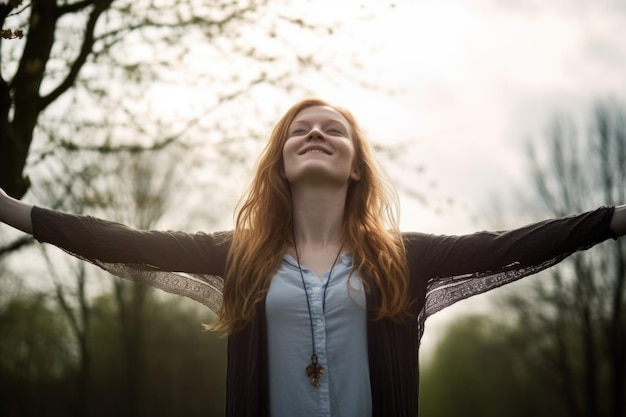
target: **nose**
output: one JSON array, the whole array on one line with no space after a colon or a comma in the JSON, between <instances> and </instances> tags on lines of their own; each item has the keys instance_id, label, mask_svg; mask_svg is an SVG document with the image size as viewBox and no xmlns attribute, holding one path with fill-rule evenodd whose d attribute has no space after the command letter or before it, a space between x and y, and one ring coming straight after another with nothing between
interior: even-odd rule
<instances>
[{"instance_id":1,"label":"nose","mask_svg":"<svg viewBox=\"0 0 626 417\"><path fill-rule=\"evenodd\" d=\"M312 128L307 136L307 140L317 139L319 140L323 140L325 137L321 130L319 128L315 127L313 128Z\"/></svg>"}]
</instances>

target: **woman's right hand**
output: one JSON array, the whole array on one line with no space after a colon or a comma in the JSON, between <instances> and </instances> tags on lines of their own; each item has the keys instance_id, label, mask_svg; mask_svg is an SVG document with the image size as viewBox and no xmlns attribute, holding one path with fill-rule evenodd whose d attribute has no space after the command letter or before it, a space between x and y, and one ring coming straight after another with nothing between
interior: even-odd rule
<instances>
[{"instance_id":1,"label":"woman's right hand","mask_svg":"<svg viewBox=\"0 0 626 417\"><path fill-rule=\"evenodd\" d=\"M2 189L0 187L0 221L27 233L32 234L33 232L32 228L31 215L32 205L25 203L10 196Z\"/></svg>"}]
</instances>

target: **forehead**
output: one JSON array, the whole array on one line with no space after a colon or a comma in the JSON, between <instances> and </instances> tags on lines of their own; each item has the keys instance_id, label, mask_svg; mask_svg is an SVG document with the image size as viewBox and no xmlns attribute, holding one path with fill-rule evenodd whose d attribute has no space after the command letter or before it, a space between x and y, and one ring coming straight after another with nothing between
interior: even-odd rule
<instances>
[{"instance_id":1,"label":"forehead","mask_svg":"<svg viewBox=\"0 0 626 417\"><path fill-rule=\"evenodd\" d=\"M334 121L339 122L349 127L349 123L341 113L331 107L325 106L313 106L302 110L298 113L292 122L292 124L300 122L319 122Z\"/></svg>"}]
</instances>

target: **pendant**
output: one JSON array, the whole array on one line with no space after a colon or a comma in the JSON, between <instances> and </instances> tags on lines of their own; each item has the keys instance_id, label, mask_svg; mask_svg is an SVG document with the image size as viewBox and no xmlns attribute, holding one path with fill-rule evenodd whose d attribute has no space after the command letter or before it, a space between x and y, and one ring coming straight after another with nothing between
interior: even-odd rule
<instances>
[{"instance_id":1,"label":"pendant","mask_svg":"<svg viewBox=\"0 0 626 417\"><path fill-rule=\"evenodd\" d=\"M314 387L318 387L320 381L324 374L324 370L323 366L319 365L317 355L313 354L311 358L311 363L306 368L306 372L311 381L311 383Z\"/></svg>"}]
</instances>

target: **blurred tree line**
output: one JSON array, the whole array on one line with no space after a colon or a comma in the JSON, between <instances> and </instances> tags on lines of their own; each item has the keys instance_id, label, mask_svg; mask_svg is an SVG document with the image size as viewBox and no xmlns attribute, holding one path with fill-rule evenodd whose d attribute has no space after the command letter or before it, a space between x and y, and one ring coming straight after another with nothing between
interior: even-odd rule
<instances>
[{"instance_id":1,"label":"blurred tree line","mask_svg":"<svg viewBox=\"0 0 626 417\"><path fill-rule=\"evenodd\" d=\"M625 417L626 413L626 252L623 239L601 244L588 251L572 255L556 267L499 291L498 298L499 309L492 315L463 317L448 329L431 362L424 367L421 400L423 414L428 417L467 416ZM598 103L593 110L588 124L580 128L567 114L553 117L542 143L529 143L530 176L535 181L532 190L519 190L526 210L535 219L573 214L605 205L626 204L626 109L619 101L609 99Z\"/></svg>"},{"instance_id":2,"label":"blurred tree line","mask_svg":"<svg viewBox=\"0 0 626 417\"><path fill-rule=\"evenodd\" d=\"M117 303L111 292L89 301L91 322L84 341L89 357L88 364L81 364L70 326L61 308L46 295L42 294L15 298L2 305L0 318L0 416L219 416L224 414L225 380L225 340L201 330L200 322L207 321L207 315L179 299L157 297L149 290L142 308L144 318L141 323L142 342L132 360L140 363L131 363L125 341ZM128 380L128 370L138 371L132 380Z\"/></svg>"}]
</instances>

